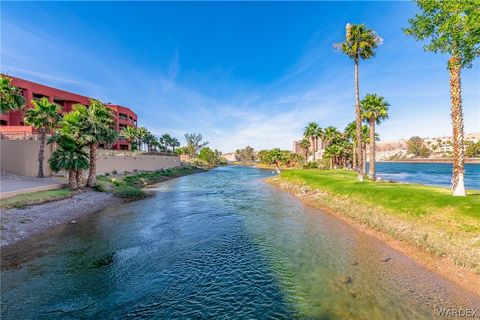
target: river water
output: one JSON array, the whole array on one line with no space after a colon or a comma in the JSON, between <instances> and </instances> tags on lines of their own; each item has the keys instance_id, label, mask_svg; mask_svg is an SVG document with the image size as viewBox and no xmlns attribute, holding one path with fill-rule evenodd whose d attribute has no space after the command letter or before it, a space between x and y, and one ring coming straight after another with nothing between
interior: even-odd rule
<instances>
[{"instance_id":1,"label":"river water","mask_svg":"<svg viewBox=\"0 0 480 320\"><path fill-rule=\"evenodd\" d=\"M376 164L377 173L380 178L387 180L399 181L411 183L417 183L435 186L450 187L452 174L452 163L424 163L380 162ZM480 190L480 164L473 164L469 163L465 165L465 187L468 189Z\"/></svg>"},{"instance_id":2,"label":"river water","mask_svg":"<svg viewBox=\"0 0 480 320\"><path fill-rule=\"evenodd\" d=\"M262 181L271 171L245 167L222 167L208 172L187 176L161 184L156 189L156 195L148 199L121 205L77 220L77 224L70 224L2 251L1 306L1 319L176 319L433 319L438 307L472 307L480 305L480 297L471 294L429 271L379 241L360 232L327 214L303 204L288 194L276 190Z\"/></svg>"}]
</instances>

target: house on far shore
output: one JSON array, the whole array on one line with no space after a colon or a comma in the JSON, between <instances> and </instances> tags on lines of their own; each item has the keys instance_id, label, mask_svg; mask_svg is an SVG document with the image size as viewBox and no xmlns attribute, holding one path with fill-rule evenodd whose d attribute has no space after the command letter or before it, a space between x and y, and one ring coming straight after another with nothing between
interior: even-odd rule
<instances>
[{"instance_id":1,"label":"house on far shore","mask_svg":"<svg viewBox=\"0 0 480 320\"><path fill-rule=\"evenodd\" d=\"M222 157L226 159L229 162L234 162L238 161L237 156L236 158L236 153L234 152L230 152L232 153L228 153L222 154Z\"/></svg>"},{"instance_id":2,"label":"house on far shore","mask_svg":"<svg viewBox=\"0 0 480 320\"><path fill-rule=\"evenodd\" d=\"M56 103L62 107L61 113L66 113L72 110L73 105L78 104L89 106L91 98L74 93L51 87L27 80L15 77L7 76L12 79L11 85L20 89L26 102L26 109L33 107L31 100L40 99L44 97L48 98L50 102ZM16 110L4 114L0 114L0 133L2 139L32 139L36 133L35 129L30 126L24 124L24 110ZM115 127L118 132L129 126L137 126L137 115L130 108L114 104L108 103L106 105L114 111L116 123ZM117 140L110 149L119 150L130 150L130 144L124 137L120 135Z\"/></svg>"}]
</instances>

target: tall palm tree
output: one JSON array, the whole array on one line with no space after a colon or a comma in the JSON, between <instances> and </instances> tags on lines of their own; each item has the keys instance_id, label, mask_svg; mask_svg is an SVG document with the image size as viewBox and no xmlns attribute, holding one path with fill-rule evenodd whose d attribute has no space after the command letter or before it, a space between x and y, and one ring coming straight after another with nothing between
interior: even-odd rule
<instances>
[{"instance_id":1,"label":"tall palm tree","mask_svg":"<svg viewBox=\"0 0 480 320\"><path fill-rule=\"evenodd\" d=\"M305 164L307 163L308 156L311 145L310 141L306 138L303 138L300 143L300 147L303 151L304 152L304 156Z\"/></svg>"},{"instance_id":2,"label":"tall palm tree","mask_svg":"<svg viewBox=\"0 0 480 320\"><path fill-rule=\"evenodd\" d=\"M339 43L333 46L350 58L354 60L355 66L355 91L356 103L355 107L356 133L357 141L361 141L361 119L359 86L358 71L359 63L360 59L368 59L374 57L375 53L375 49L384 41L372 30L361 24L357 25L353 24L346 24L346 38L345 42ZM361 170L358 171L358 180L363 181L364 177L363 173L365 165L364 159L361 150L357 148L357 156L359 165Z\"/></svg>"},{"instance_id":3,"label":"tall palm tree","mask_svg":"<svg viewBox=\"0 0 480 320\"><path fill-rule=\"evenodd\" d=\"M40 135L40 146L38 156L38 161L39 165L37 178L43 178L44 176L43 167L44 153L46 138L47 133L51 130L56 127L61 117L59 113L60 109L60 106L54 103L52 103L45 97L39 100L32 100L33 107L29 109L25 112L25 117L24 119L25 123L30 125L34 128L38 130Z\"/></svg>"},{"instance_id":4,"label":"tall palm tree","mask_svg":"<svg viewBox=\"0 0 480 320\"><path fill-rule=\"evenodd\" d=\"M452 184L451 188L454 196L465 196L464 177L464 163L465 159L464 148L464 126L461 95L461 69L465 67L470 68L474 59L480 56L480 13L478 0L470 0L432 1L416 0L422 12L409 19L410 27L403 30L406 34L412 36L421 41L430 40L423 48L427 51L438 52L451 55L448 61L448 67L450 75L451 115L453 134L453 163Z\"/></svg>"},{"instance_id":5,"label":"tall palm tree","mask_svg":"<svg viewBox=\"0 0 480 320\"><path fill-rule=\"evenodd\" d=\"M149 130L144 127L141 127L137 128L137 134L139 149L142 150L142 146L144 145L145 140L148 136L149 132Z\"/></svg>"},{"instance_id":6,"label":"tall palm tree","mask_svg":"<svg viewBox=\"0 0 480 320\"><path fill-rule=\"evenodd\" d=\"M384 97L373 94L367 94L363 100L361 101L362 117L365 121L369 123L369 134L370 152L369 171L369 175L372 180L376 180L375 152L375 125L388 118L388 107L390 104L386 101Z\"/></svg>"},{"instance_id":7,"label":"tall palm tree","mask_svg":"<svg viewBox=\"0 0 480 320\"><path fill-rule=\"evenodd\" d=\"M91 99L89 107L79 104L73 106L73 110L64 116L61 129L62 133L71 137L89 148L89 171L87 181L87 186L92 187L96 186L96 153L99 143L110 144L116 140L117 132L113 127L115 124L115 116L112 110L99 101Z\"/></svg>"},{"instance_id":8,"label":"tall palm tree","mask_svg":"<svg viewBox=\"0 0 480 320\"><path fill-rule=\"evenodd\" d=\"M130 144L130 147L132 150L133 146L132 144L138 139L138 135L137 128L132 126L127 126L122 130L122 134Z\"/></svg>"},{"instance_id":9,"label":"tall palm tree","mask_svg":"<svg viewBox=\"0 0 480 320\"><path fill-rule=\"evenodd\" d=\"M57 172L61 170L66 170L68 173L69 189L75 190L83 187L82 180L81 182L82 170L89 168L89 159L87 153L83 149L83 145L68 136L56 134L49 141L49 143L55 142L59 144L59 148L55 150L49 160L49 163L52 171Z\"/></svg>"},{"instance_id":10,"label":"tall palm tree","mask_svg":"<svg viewBox=\"0 0 480 320\"><path fill-rule=\"evenodd\" d=\"M305 128L304 133L304 137L308 139L310 139L312 148L313 150L313 161L315 161L316 155L318 138L322 135L323 130L322 129L317 123L313 122L311 122Z\"/></svg>"},{"instance_id":11,"label":"tall palm tree","mask_svg":"<svg viewBox=\"0 0 480 320\"><path fill-rule=\"evenodd\" d=\"M0 77L0 113L4 113L15 110L23 108L25 105L25 100L21 93L21 90L11 85L11 78L5 75L1 74Z\"/></svg>"}]
</instances>

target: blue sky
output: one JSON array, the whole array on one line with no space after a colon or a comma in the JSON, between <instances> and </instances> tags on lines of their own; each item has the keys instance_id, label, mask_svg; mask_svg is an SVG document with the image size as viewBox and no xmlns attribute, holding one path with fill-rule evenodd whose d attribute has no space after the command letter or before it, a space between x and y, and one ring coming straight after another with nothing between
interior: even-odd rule
<instances>
[{"instance_id":1,"label":"blue sky","mask_svg":"<svg viewBox=\"0 0 480 320\"><path fill-rule=\"evenodd\" d=\"M447 56L424 52L420 43L402 33L401 28L407 26L407 19L418 11L412 2L243 2L179 2L173 3L139 2L7 2L1 1L1 72L130 107L139 115L139 123L156 134L169 133L183 139L184 132L201 132L214 148L227 152L248 145L258 149L277 147L291 149L292 140L300 138L307 122L316 121L323 127L334 125L341 129L354 118L354 69L352 61L332 49L332 44L344 39L345 23L363 23L377 31L384 40L375 58L360 63L360 95L374 92L386 97L390 104L390 119L377 128L382 140L408 138L414 135L428 136L449 135L451 131L450 116L449 79L446 67ZM462 74L465 132L480 132L480 70L478 58L471 69L465 69Z\"/></svg>"}]
</instances>

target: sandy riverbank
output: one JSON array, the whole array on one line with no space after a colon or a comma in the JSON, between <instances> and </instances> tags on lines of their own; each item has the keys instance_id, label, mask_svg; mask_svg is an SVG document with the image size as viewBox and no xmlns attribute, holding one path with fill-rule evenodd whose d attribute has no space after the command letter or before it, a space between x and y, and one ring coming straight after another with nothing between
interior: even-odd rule
<instances>
[{"instance_id":1,"label":"sandy riverbank","mask_svg":"<svg viewBox=\"0 0 480 320\"><path fill-rule=\"evenodd\" d=\"M81 216L102 210L110 206L122 203L122 199L116 197L112 194L92 191L89 190L65 199L29 206L23 208L1 209L0 214L1 233L0 240L0 246L5 247L32 236L40 234L58 225L66 223L70 223Z\"/></svg>"},{"instance_id":2,"label":"sandy riverbank","mask_svg":"<svg viewBox=\"0 0 480 320\"><path fill-rule=\"evenodd\" d=\"M381 228L374 228L358 218L359 215L370 216L369 220L375 218L377 225L383 225L391 230L396 228L405 230L415 228L400 221L394 221L389 217L376 214L377 208L361 208L352 203L346 203L344 199L338 199L332 196L304 185L283 181L277 177L267 179L267 182L276 188L289 193L306 203L332 215L351 225L357 229L370 235L384 242L393 248L408 256L424 267L430 270L468 290L480 296L480 276L471 269L457 265L451 258L445 257L439 257L427 251L408 242L394 237ZM356 214L348 214L353 212L355 210Z\"/></svg>"}]
</instances>

